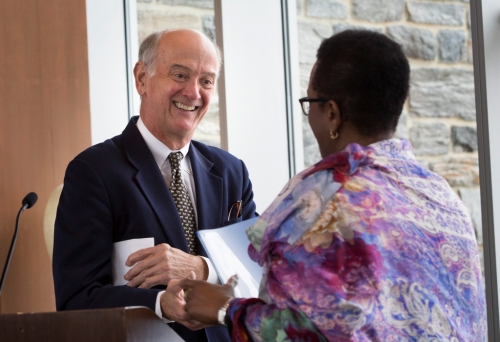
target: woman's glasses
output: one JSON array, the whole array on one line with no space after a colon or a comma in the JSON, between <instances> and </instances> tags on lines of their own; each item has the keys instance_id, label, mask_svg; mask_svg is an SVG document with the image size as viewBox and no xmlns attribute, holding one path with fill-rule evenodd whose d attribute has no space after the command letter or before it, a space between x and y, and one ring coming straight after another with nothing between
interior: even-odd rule
<instances>
[{"instance_id":1,"label":"woman's glasses","mask_svg":"<svg viewBox=\"0 0 500 342\"><path fill-rule=\"evenodd\" d=\"M306 97L304 97L299 99L303 113L306 116L308 116L311 102L327 102L330 100L320 98L314 99Z\"/></svg>"}]
</instances>

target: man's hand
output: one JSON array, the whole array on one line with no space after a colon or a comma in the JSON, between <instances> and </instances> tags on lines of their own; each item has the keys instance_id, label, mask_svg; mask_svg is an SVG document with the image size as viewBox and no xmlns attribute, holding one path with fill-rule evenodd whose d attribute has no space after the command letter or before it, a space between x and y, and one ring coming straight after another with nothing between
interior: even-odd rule
<instances>
[{"instance_id":1,"label":"man's hand","mask_svg":"<svg viewBox=\"0 0 500 342\"><path fill-rule=\"evenodd\" d=\"M192 320L185 310L184 290L179 286L180 280L173 280L170 281L166 290L162 295L160 299L160 304L163 316L167 319L173 321L180 323L192 330L197 330L208 326L199 322ZM190 279L195 279L195 275L191 271Z\"/></svg>"},{"instance_id":2,"label":"man's hand","mask_svg":"<svg viewBox=\"0 0 500 342\"><path fill-rule=\"evenodd\" d=\"M128 280L127 286L143 288L150 288L159 285L166 285L173 279L181 279L189 277L193 270L197 279L206 280L208 277L208 267L205 261L201 257L188 254L167 244L159 244L158 246L143 249L131 254L128 258L125 264L128 266L136 265L124 275L125 280Z\"/></svg>"}]
</instances>

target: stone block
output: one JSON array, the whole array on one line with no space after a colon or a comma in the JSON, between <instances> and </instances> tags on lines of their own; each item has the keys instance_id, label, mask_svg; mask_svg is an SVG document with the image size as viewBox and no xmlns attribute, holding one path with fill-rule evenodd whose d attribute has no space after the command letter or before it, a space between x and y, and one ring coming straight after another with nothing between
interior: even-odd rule
<instances>
[{"instance_id":1,"label":"stone block","mask_svg":"<svg viewBox=\"0 0 500 342\"><path fill-rule=\"evenodd\" d=\"M473 51L472 42L469 40L467 47L467 62L471 64L473 64Z\"/></svg>"},{"instance_id":2,"label":"stone block","mask_svg":"<svg viewBox=\"0 0 500 342\"><path fill-rule=\"evenodd\" d=\"M441 3L419 2L407 2L408 16L408 20L413 22L420 23L441 25L454 26L461 26L464 24L465 16L465 7L461 5Z\"/></svg>"},{"instance_id":3,"label":"stone block","mask_svg":"<svg viewBox=\"0 0 500 342\"><path fill-rule=\"evenodd\" d=\"M482 222L481 204L480 189L478 188L460 188L459 191L459 195L467 208L472 220L475 230L478 243L479 244L483 245Z\"/></svg>"},{"instance_id":4,"label":"stone block","mask_svg":"<svg viewBox=\"0 0 500 342\"><path fill-rule=\"evenodd\" d=\"M313 65L316 60L316 53L323 39L330 37L332 34L332 30L330 25L319 23L304 21L299 21L298 24L299 50L299 61L300 63Z\"/></svg>"},{"instance_id":5,"label":"stone block","mask_svg":"<svg viewBox=\"0 0 500 342\"><path fill-rule=\"evenodd\" d=\"M387 22L398 21L403 18L405 0L352 0L353 14L355 18L372 22Z\"/></svg>"},{"instance_id":6,"label":"stone block","mask_svg":"<svg viewBox=\"0 0 500 342\"><path fill-rule=\"evenodd\" d=\"M434 60L436 55L437 43L435 35L430 30L401 26L392 26L387 28L387 35L401 45L406 56L410 58L416 58L426 60Z\"/></svg>"},{"instance_id":7,"label":"stone block","mask_svg":"<svg viewBox=\"0 0 500 342\"><path fill-rule=\"evenodd\" d=\"M419 156L424 155L443 155L449 153L450 137L450 131L448 127L441 123L417 123L410 128L410 140L414 150L415 154Z\"/></svg>"},{"instance_id":8,"label":"stone block","mask_svg":"<svg viewBox=\"0 0 500 342\"><path fill-rule=\"evenodd\" d=\"M427 169L429 169L429 161L425 158L416 156L416 159L419 164L423 167Z\"/></svg>"},{"instance_id":9,"label":"stone block","mask_svg":"<svg viewBox=\"0 0 500 342\"><path fill-rule=\"evenodd\" d=\"M410 115L424 117L457 117L470 121L475 120L475 103L474 80L473 72L472 68L418 68L411 71L410 90Z\"/></svg>"},{"instance_id":10,"label":"stone block","mask_svg":"<svg viewBox=\"0 0 500 342\"><path fill-rule=\"evenodd\" d=\"M326 18L341 19L346 19L348 15L348 9L346 5L340 2L333 0L306 0L306 15L310 17Z\"/></svg>"},{"instance_id":11,"label":"stone block","mask_svg":"<svg viewBox=\"0 0 500 342\"><path fill-rule=\"evenodd\" d=\"M214 42L216 41L216 37L214 20L214 16L212 15L203 15L201 18L202 22L202 26L204 34L211 40Z\"/></svg>"},{"instance_id":12,"label":"stone block","mask_svg":"<svg viewBox=\"0 0 500 342\"><path fill-rule=\"evenodd\" d=\"M161 3L165 5L176 6L186 6L204 8L214 9L214 4L213 0L159 0L159 3Z\"/></svg>"},{"instance_id":13,"label":"stone block","mask_svg":"<svg viewBox=\"0 0 500 342\"><path fill-rule=\"evenodd\" d=\"M429 169L444 177L452 187L470 187L479 186L479 170L477 157L444 157L441 161L435 162L431 162L429 165Z\"/></svg>"},{"instance_id":14,"label":"stone block","mask_svg":"<svg viewBox=\"0 0 500 342\"><path fill-rule=\"evenodd\" d=\"M146 9L137 9L138 19L138 34L139 42L141 42L151 33L167 29L186 28L192 28L200 31L202 30L200 18L198 16L173 12L170 10Z\"/></svg>"},{"instance_id":15,"label":"stone block","mask_svg":"<svg viewBox=\"0 0 500 342\"><path fill-rule=\"evenodd\" d=\"M374 27L370 27L357 25L353 25L345 23L340 23L338 24L333 25L332 30L333 28L333 34L335 34L348 30L352 29L357 30L365 30L372 31L380 33L384 33L382 28Z\"/></svg>"},{"instance_id":16,"label":"stone block","mask_svg":"<svg viewBox=\"0 0 500 342\"><path fill-rule=\"evenodd\" d=\"M453 146L454 151L459 152L470 152L477 151L478 147L477 135L477 131L476 127L462 126L452 126L451 130L451 134Z\"/></svg>"},{"instance_id":17,"label":"stone block","mask_svg":"<svg viewBox=\"0 0 500 342\"><path fill-rule=\"evenodd\" d=\"M300 97L304 97L307 96L307 90L309 82L310 76L310 74L312 70L313 65L311 64L300 64L300 93Z\"/></svg>"},{"instance_id":18,"label":"stone block","mask_svg":"<svg viewBox=\"0 0 500 342\"><path fill-rule=\"evenodd\" d=\"M468 35L467 44L467 61L472 64L473 62L473 56L472 39L472 35L471 28L472 30L471 23L471 13L470 8L467 12L467 31Z\"/></svg>"},{"instance_id":19,"label":"stone block","mask_svg":"<svg viewBox=\"0 0 500 342\"><path fill-rule=\"evenodd\" d=\"M403 111L399 119L395 134L395 138L408 140L409 138L409 133L407 123L407 116L408 116L406 111Z\"/></svg>"},{"instance_id":20,"label":"stone block","mask_svg":"<svg viewBox=\"0 0 500 342\"><path fill-rule=\"evenodd\" d=\"M465 31L455 30L440 30L438 34L439 48L439 57L441 61L448 62L462 62L467 60L467 39Z\"/></svg>"}]
</instances>

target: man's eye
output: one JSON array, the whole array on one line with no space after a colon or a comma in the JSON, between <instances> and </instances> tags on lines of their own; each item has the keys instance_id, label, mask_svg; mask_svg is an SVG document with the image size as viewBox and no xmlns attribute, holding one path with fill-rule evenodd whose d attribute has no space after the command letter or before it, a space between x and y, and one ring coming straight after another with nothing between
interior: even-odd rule
<instances>
[{"instance_id":1,"label":"man's eye","mask_svg":"<svg viewBox=\"0 0 500 342\"><path fill-rule=\"evenodd\" d=\"M209 80L204 80L201 82L205 85L209 86L213 85L213 81L208 79Z\"/></svg>"},{"instance_id":2,"label":"man's eye","mask_svg":"<svg viewBox=\"0 0 500 342\"><path fill-rule=\"evenodd\" d=\"M184 79L187 77L183 74L176 74L175 76L180 79Z\"/></svg>"}]
</instances>

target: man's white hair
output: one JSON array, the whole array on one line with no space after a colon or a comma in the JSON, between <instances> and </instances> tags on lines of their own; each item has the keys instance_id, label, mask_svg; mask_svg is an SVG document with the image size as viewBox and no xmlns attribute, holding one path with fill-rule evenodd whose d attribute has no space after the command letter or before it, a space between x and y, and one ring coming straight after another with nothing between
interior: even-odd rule
<instances>
[{"instance_id":1,"label":"man's white hair","mask_svg":"<svg viewBox=\"0 0 500 342\"><path fill-rule=\"evenodd\" d=\"M147 36L141 44L139 50L139 61L143 63L146 67L148 74L152 77L155 73L158 56L157 49L162 37L166 34L178 30L172 29L167 29L159 32L155 32ZM218 76L221 67L222 61L222 56L220 48L213 42L212 43L216 51L218 67L217 70L217 74Z\"/></svg>"}]
</instances>

